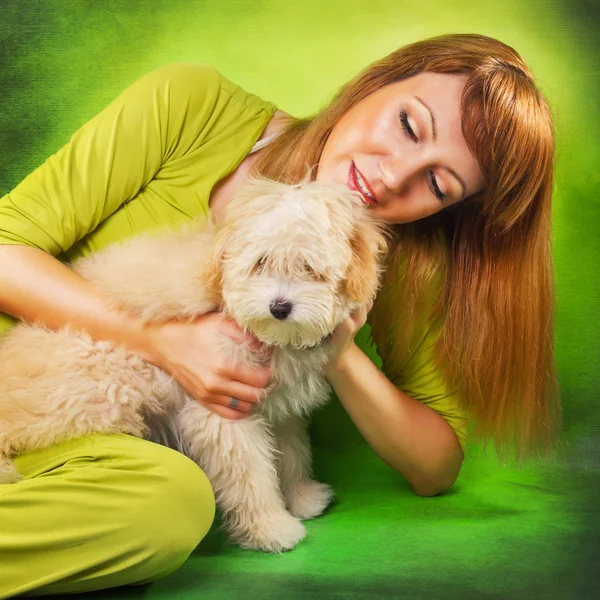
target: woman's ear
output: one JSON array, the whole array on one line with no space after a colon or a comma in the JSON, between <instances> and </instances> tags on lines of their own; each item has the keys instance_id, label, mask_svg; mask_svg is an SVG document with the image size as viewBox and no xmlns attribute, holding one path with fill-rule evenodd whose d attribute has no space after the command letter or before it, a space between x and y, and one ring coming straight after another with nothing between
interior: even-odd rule
<instances>
[{"instance_id":1,"label":"woman's ear","mask_svg":"<svg viewBox=\"0 0 600 600\"><path fill-rule=\"evenodd\" d=\"M345 290L346 295L353 301L361 303L374 299L378 289L382 261L387 250L387 244L386 226L367 215L363 215L358 221L350 239L350 246L353 254L346 273Z\"/></svg>"}]
</instances>

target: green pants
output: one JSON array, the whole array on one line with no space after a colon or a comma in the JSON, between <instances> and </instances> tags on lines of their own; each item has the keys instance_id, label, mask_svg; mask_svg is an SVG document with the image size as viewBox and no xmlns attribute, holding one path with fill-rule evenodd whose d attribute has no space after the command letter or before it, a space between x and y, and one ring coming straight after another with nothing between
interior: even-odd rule
<instances>
[{"instance_id":1,"label":"green pants","mask_svg":"<svg viewBox=\"0 0 600 600\"><path fill-rule=\"evenodd\" d=\"M16 484L0 485L0 600L22 593L38 595L88 591L128 584L145 583L169 574L180 566L208 531L213 521L215 508L213 492L206 476L191 460L170 449L126 435L94 435L17 457L15 463L25 479Z\"/></svg>"}]
</instances>

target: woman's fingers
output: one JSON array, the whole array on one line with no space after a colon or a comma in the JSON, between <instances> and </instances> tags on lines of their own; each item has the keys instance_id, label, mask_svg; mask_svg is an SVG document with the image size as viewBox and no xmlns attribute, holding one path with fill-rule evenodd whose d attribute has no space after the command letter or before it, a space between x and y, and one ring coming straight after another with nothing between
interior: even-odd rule
<instances>
[{"instance_id":1,"label":"woman's fingers","mask_svg":"<svg viewBox=\"0 0 600 600\"><path fill-rule=\"evenodd\" d=\"M271 368L267 367L263 368L250 366L239 363L231 366L223 375L225 378L234 380L252 388L265 388L270 381L272 374Z\"/></svg>"},{"instance_id":2,"label":"woman's fingers","mask_svg":"<svg viewBox=\"0 0 600 600\"><path fill-rule=\"evenodd\" d=\"M335 365L353 343L356 335L366 322L368 312L372 309L373 302L369 301L359 307L344 321L335 329L330 339L330 365Z\"/></svg>"},{"instance_id":3,"label":"woman's fingers","mask_svg":"<svg viewBox=\"0 0 600 600\"><path fill-rule=\"evenodd\" d=\"M205 406L216 404L223 406L228 406L243 413L249 412L255 405L266 397L266 393L263 388L255 387L215 375L208 376L203 380L196 377L190 372L180 373L179 382L193 398ZM231 405L232 398L237 400Z\"/></svg>"},{"instance_id":4,"label":"woman's fingers","mask_svg":"<svg viewBox=\"0 0 600 600\"><path fill-rule=\"evenodd\" d=\"M265 388L271 379L271 367L233 363L229 354L222 346L224 335L260 354L266 365L269 361L270 351L265 350L262 344L252 336L243 332L234 321L218 313L208 313L191 322L169 322L148 328L148 360L161 367L176 379L196 401L224 417L234 419L250 414L252 407L266 396Z\"/></svg>"},{"instance_id":5,"label":"woman's fingers","mask_svg":"<svg viewBox=\"0 0 600 600\"><path fill-rule=\"evenodd\" d=\"M252 405L263 401L266 396L265 388L250 386L234 380L225 380L216 390L210 390L213 394L230 398L236 398L239 400Z\"/></svg>"},{"instance_id":6,"label":"woman's fingers","mask_svg":"<svg viewBox=\"0 0 600 600\"><path fill-rule=\"evenodd\" d=\"M265 388L268 384L271 376L271 372L270 368L259 368L236 363L234 364L228 364L220 368L215 372L206 376L203 381L204 389L210 394L237 398L245 402L254 403L264 400L266 393Z\"/></svg>"},{"instance_id":7,"label":"woman's fingers","mask_svg":"<svg viewBox=\"0 0 600 600\"><path fill-rule=\"evenodd\" d=\"M206 402L201 403L209 410L227 419L232 420L239 420L247 417L250 413L237 410L233 409L228 406L218 403Z\"/></svg>"},{"instance_id":8,"label":"woman's fingers","mask_svg":"<svg viewBox=\"0 0 600 600\"><path fill-rule=\"evenodd\" d=\"M268 348L253 335L241 329L234 320L229 317L223 317L221 324L221 332L234 341L239 344L247 344L250 349L255 352L264 352L266 356L270 356L272 349Z\"/></svg>"},{"instance_id":9,"label":"woman's fingers","mask_svg":"<svg viewBox=\"0 0 600 600\"><path fill-rule=\"evenodd\" d=\"M206 403L217 404L221 406L226 407L236 412L243 413L245 415L250 412L255 407L255 403L246 402L234 396L219 395L215 395L208 398Z\"/></svg>"},{"instance_id":10,"label":"woman's fingers","mask_svg":"<svg viewBox=\"0 0 600 600\"><path fill-rule=\"evenodd\" d=\"M354 326L355 334L366 323L368 312L371 310L373 302L369 302L369 303L362 305L355 310L350 316L349 320Z\"/></svg>"}]
</instances>

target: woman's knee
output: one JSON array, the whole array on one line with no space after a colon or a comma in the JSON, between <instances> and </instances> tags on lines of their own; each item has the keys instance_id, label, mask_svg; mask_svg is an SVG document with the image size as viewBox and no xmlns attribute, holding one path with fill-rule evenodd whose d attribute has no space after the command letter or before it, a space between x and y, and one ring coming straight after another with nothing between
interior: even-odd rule
<instances>
[{"instance_id":1,"label":"woman's knee","mask_svg":"<svg viewBox=\"0 0 600 600\"><path fill-rule=\"evenodd\" d=\"M157 579L177 569L188 557L208 532L213 522L215 513L215 498L210 482L202 470L188 458L174 451L159 446L152 449L156 456L156 467L152 471L151 484L147 490L145 510L142 506L136 510L132 527L145 545L148 555L147 566L149 570L143 581Z\"/></svg>"},{"instance_id":2,"label":"woman's knee","mask_svg":"<svg viewBox=\"0 0 600 600\"><path fill-rule=\"evenodd\" d=\"M21 459L29 478L13 487L11 493L21 495L23 507L8 513L16 530L22 530L21 538L14 538L21 549L28 534L34 542L26 561L35 564L30 582L20 579L20 553L14 553L13 570L18 573L12 585L19 593L42 594L59 594L91 591L115 586L148 582L169 574L182 564L210 529L215 513L215 501L211 486L204 472L185 456L164 447L124 435L98 435L66 443ZM0 548L11 554L10 537ZM40 522L48 528L40 532Z\"/></svg>"}]
</instances>

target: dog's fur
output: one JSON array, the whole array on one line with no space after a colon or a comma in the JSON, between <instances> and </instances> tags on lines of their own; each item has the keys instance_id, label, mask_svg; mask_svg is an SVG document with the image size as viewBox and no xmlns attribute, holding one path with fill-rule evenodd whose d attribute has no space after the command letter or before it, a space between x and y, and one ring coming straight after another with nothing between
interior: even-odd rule
<instances>
[{"instance_id":1,"label":"dog's fur","mask_svg":"<svg viewBox=\"0 0 600 600\"><path fill-rule=\"evenodd\" d=\"M387 243L382 228L367 213L357 195L337 185L312 183L295 186L255 179L230 202L222 225L191 226L182 232L140 236L76 262L73 269L94 284L116 304L148 322L190 318L219 309L272 348L272 380L267 397L251 417L233 421L217 416L192 399L168 374L125 349L68 328L53 332L39 325L18 324L4 337L0 345L0 484L20 479L10 456L94 432L127 434L156 438L169 429L177 434L183 451L202 467L211 481L226 529L242 547L272 551L291 549L306 535L300 520L318 516L331 500L332 490L311 478L311 457L305 418L328 399L330 389L322 371L328 359L327 337L356 307L374 297L378 285L379 263ZM221 348L236 361L263 365L265 358L223 336ZM275 319L269 308L276 299L292 302L292 312L286 319ZM159 426L150 432L149 422Z\"/></svg>"}]
</instances>

